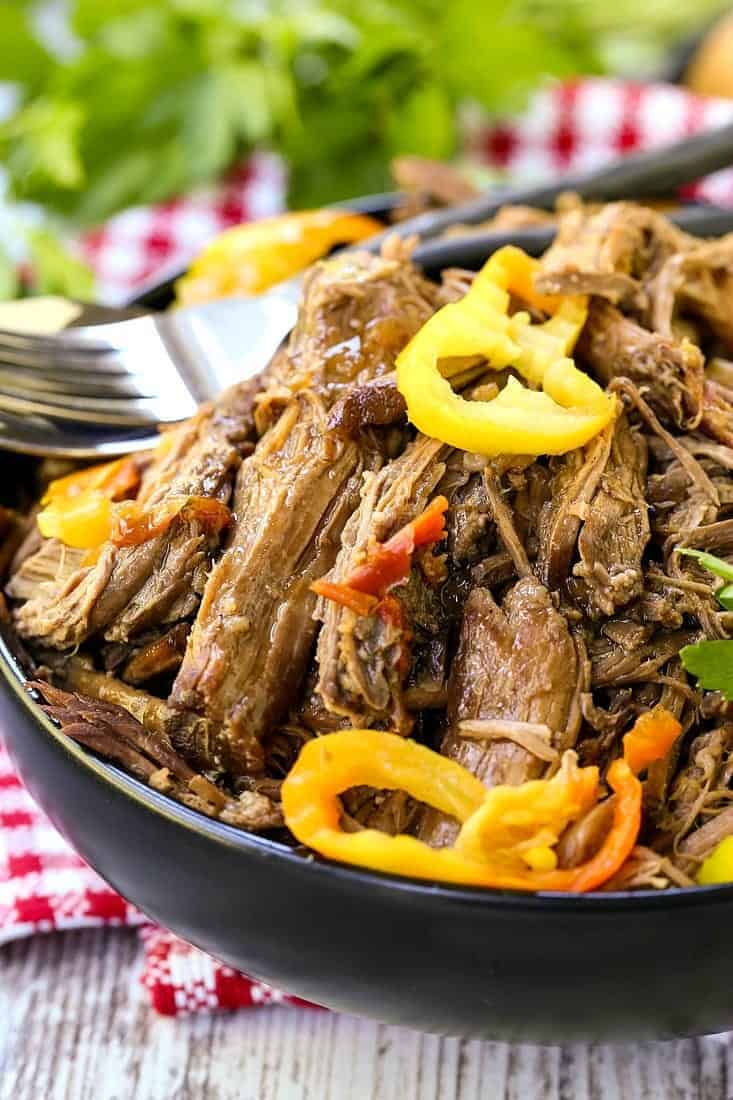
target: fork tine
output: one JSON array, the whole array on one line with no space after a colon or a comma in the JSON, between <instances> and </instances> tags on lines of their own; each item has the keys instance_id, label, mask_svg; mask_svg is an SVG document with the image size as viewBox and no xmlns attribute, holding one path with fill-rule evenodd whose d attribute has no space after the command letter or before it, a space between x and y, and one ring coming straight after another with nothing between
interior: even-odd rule
<instances>
[{"instance_id":1,"label":"fork tine","mask_svg":"<svg viewBox=\"0 0 733 1100\"><path fill-rule=\"evenodd\" d=\"M71 327L52 334L42 334L12 330L0 329L0 345L29 350L45 350L48 355L61 346L77 353L103 354L123 348L132 340L140 338L153 325L153 318L149 313L142 316L102 324Z\"/></svg>"},{"instance_id":2,"label":"fork tine","mask_svg":"<svg viewBox=\"0 0 733 1100\"><path fill-rule=\"evenodd\" d=\"M84 329L80 328L75 330L71 329L49 335L19 332L15 330L0 329L0 345L21 349L45 348L49 352L63 344L70 348L80 351L87 351L92 354L103 353L107 350L116 348L118 344L113 344L100 333L96 340L80 338L76 335L70 338L65 337L67 332L79 334L84 333ZM97 326L100 330L108 326Z\"/></svg>"},{"instance_id":3,"label":"fork tine","mask_svg":"<svg viewBox=\"0 0 733 1100\"><path fill-rule=\"evenodd\" d=\"M144 416L111 410L89 410L76 408L72 409L67 402L62 405L16 397L0 392L0 411L6 411L23 417L28 416L44 417L49 419L106 426L136 426L146 424L152 425L160 419L154 415Z\"/></svg>"},{"instance_id":4,"label":"fork tine","mask_svg":"<svg viewBox=\"0 0 733 1100\"><path fill-rule=\"evenodd\" d=\"M94 373L70 376L68 372L53 370L38 371L34 369L29 370L13 366L9 370L0 360L0 390L8 394L40 398L45 393L118 398L154 398L160 395L153 385L143 385L141 381L127 374L104 376Z\"/></svg>"},{"instance_id":5,"label":"fork tine","mask_svg":"<svg viewBox=\"0 0 733 1100\"><path fill-rule=\"evenodd\" d=\"M59 366L69 371L90 371L107 374L121 374L129 372L124 360L124 354L116 350L109 350L106 354L88 353L80 354L58 347L50 350L13 347L0 343L0 360L10 365L40 370L49 367Z\"/></svg>"},{"instance_id":6,"label":"fork tine","mask_svg":"<svg viewBox=\"0 0 733 1100\"><path fill-rule=\"evenodd\" d=\"M130 426L180 420L192 415L197 404L182 387L176 394L166 394L165 398L113 399L99 399L83 396L58 395L46 392L41 397L17 396L0 391L0 409L23 415L34 415L63 420L111 425L126 425Z\"/></svg>"},{"instance_id":7,"label":"fork tine","mask_svg":"<svg viewBox=\"0 0 733 1100\"><path fill-rule=\"evenodd\" d=\"M73 327L52 335L41 335L0 329L0 358L19 365L38 367L56 363L70 369L92 369L117 372L130 369L128 364L120 365L120 357L125 358L131 349L149 347L160 340L153 315L147 315L101 325Z\"/></svg>"},{"instance_id":8,"label":"fork tine","mask_svg":"<svg viewBox=\"0 0 733 1100\"><path fill-rule=\"evenodd\" d=\"M151 340L147 345L123 349L98 358L93 355L78 357L74 355L48 354L44 351L29 352L6 348L0 345L0 367L33 371L40 376L50 371L63 371L74 377L82 378L101 377L108 379L130 377L143 386L149 386L151 373L158 374L165 358L166 369L170 370L172 363L167 349L163 349L156 333L154 344Z\"/></svg>"},{"instance_id":9,"label":"fork tine","mask_svg":"<svg viewBox=\"0 0 733 1100\"><path fill-rule=\"evenodd\" d=\"M101 429L96 423L92 425L51 420L37 415L17 415L2 409L0 413L0 450L11 450L18 453L46 456L51 455L79 460L112 458L142 449L154 447L160 438L158 432L148 426L137 426L133 427L114 425Z\"/></svg>"},{"instance_id":10,"label":"fork tine","mask_svg":"<svg viewBox=\"0 0 733 1100\"><path fill-rule=\"evenodd\" d=\"M53 337L22 335L0 330L0 364L43 370L59 368L75 373L87 371L107 375L127 375L146 379L142 385L149 385L148 378L152 369L156 374L173 369L178 378L179 374L157 320L151 314L146 316L111 324L67 330ZM95 333L100 331L108 333L113 342L88 339L82 342L67 337L67 332Z\"/></svg>"}]
</instances>

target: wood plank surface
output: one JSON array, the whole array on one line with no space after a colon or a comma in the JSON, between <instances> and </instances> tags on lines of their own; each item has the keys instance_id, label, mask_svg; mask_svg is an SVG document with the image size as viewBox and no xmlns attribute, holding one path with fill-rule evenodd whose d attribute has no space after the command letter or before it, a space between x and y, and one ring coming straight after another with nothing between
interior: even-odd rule
<instances>
[{"instance_id":1,"label":"wood plank surface","mask_svg":"<svg viewBox=\"0 0 733 1100\"><path fill-rule=\"evenodd\" d=\"M442 1038L338 1015L301 1009L267 1008L234 1014L170 1020L153 1016L138 982L141 957L135 933L119 930L41 936L0 949L0 1100L733 1100L733 1035L661 1044L581 1045L547 1048Z\"/></svg>"}]
</instances>

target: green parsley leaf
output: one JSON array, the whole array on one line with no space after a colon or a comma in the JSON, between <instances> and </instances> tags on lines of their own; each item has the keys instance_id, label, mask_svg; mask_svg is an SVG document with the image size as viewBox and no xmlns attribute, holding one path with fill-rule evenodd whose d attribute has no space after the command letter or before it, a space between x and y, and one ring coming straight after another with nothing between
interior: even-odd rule
<instances>
[{"instance_id":1,"label":"green parsley leaf","mask_svg":"<svg viewBox=\"0 0 733 1100\"><path fill-rule=\"evenodd\" d=\"M6 166L20 193L30 195L49 186L74 191L80 189L86 180L79 148L79 137L84 118L83 108L73 101L56 97L41 96L30 103L0 127L0 148L6 159Z\"/></svg>"},{"instance_id":2,"label":"green parsley leaf","mask_svg":"<svg viewBox=\"0 0 733 1100\"><path fill-rule=\"evenodd\" d=\"M719 602L724 609L729 611L733 611L733 584L727 584L717 590L716 596Z\"/></svg>"},{"instance_id":3,"label":"green parsley leaf","mask_svg":"<svg viewBox=\"0 0 733 1100\"><path fill-rule=\"evenodd\" d=\"M690 557L694 559L704 568L709 572L729 582L733 582L733 564L729 563L718 557L707 552L685 548L677 548L677 552L682 556Z\"/></svg>"},{"instance_id":4,"label":"green parsley leaf","mask_svg":"<svg viewBox=\"0 0 733 1100\"><path fill-rule=\"evenodd\" d=\"M705 569L712 574L723 579L729 583L718 588L715 594L722 607L726 610L733 610L733 570L733 565L716 556L706 552L693 549L677 548L679 555L693 558Z\"/></svg>"},{"instance_id":5,"label":"green parsley leaf","mask_svg":"<svg viewBox=\"0 0 733 1100\"><path fill-rule=\"evenodd\" d=\"M720 640L701 642L683 647L679 653L684 668L696 678L699 687L713 691L720 691L728 701L733 700L733 641Z\"/></svg>"},{"instance_id":6,"label":"green parsley leaf","mask_svg":"<svg viewBox=\"0 0 733 1100\"><path fill-rule=\"evenodd\" d=\"M3 81L17 82L34 89L42 83L44 72L51 61L46 51L34 35L28 12L16 3L4 3L1 10L2 30L0 37L0 76Z\"/></svg>"}]
</instances>

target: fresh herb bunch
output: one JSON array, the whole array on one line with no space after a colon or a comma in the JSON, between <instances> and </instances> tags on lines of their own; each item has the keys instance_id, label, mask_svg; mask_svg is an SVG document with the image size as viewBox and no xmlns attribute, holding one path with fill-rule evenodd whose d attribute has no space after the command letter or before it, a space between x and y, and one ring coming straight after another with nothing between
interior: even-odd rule
<instances>
[{"instance_id":1,"label":"fresh herb bunch","mask_svg":"<svg viewBox=\"0 0 733 1100\"><path fill-rule=\"evenodd\" d=\"M526 94L544 77L605 70L604 43L630 25L659 51L668 38L720 6L720 0L690 0L681 18L676 0L654 0L623 15L601 0L111 0L50 0L51 8L65 7L70 32L67 48L53 52L42 16L49 3L0 0L0 80L14 83L19 91L16 108L0 124L0 161L8 174L11 199L35 202L73 228L96 223L129 204L158 201L216 178L239 156L256 145L276 149L286 157L290 172L290 202L295 207L314 206L387 186L390 157L405 152L448 158L458 149L460 106L473 102L489 112L520 107Z\"/></svg>"},{"instance_id":2,"label":"fresh herb bunch","mask_svg":"<svg viewBox=\"0 0 733 1100\"><path fill-rule=\"evenodd\" d=\"M315 205L385 186L390 156L401 151L449 157L457 142L456 107L471 98L490 109L512 105L545 73L560 74L597 68L595 52L523 21L506 0L281 0L73 0L68 15L77 46L68 58L52 58L34 36L29 6L1 14L0 73L21 83L24 94L18 109L0 129L0 151L17 196L38 201L82 224L96 222L129 203L158 200L219 176L239 153L261 143L284 153L291 168L291 200L295 206Z\"/></svg>"}]
</instances>

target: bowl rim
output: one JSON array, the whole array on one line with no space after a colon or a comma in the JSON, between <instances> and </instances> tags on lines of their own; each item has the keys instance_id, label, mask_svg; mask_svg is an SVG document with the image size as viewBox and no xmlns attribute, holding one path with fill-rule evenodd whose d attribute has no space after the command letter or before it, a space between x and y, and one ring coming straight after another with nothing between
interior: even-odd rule
<instances>
[{"instance_id":1,"label":"bowl rim","mask_svg":"<svg viewBox=\"0 0 733 1100\"><path fill-rule=\"evenodd\" d=\"M296 865L311 874L323 876L336 882L346 879L364 886L420 896L424 899L459 905L488 905L514 909L551 909L558 912L617 911L655 909L668 906L685 908L712 902L727 903L733 900L733 884L588 893L530 892L463 886L368 870L309 854L263 835L248 832L209 817L150 787L76 743L45 714L27 686L27 678L18 659L12 654L5 635L0 632L0 709L3 697L12 696L29 721L41 729L65 755L69 763L87 773L89 777L113 788L117 794L176 825L194 832L202 838L240 850L252 856Z\"/></svg>"}]
</instances>

